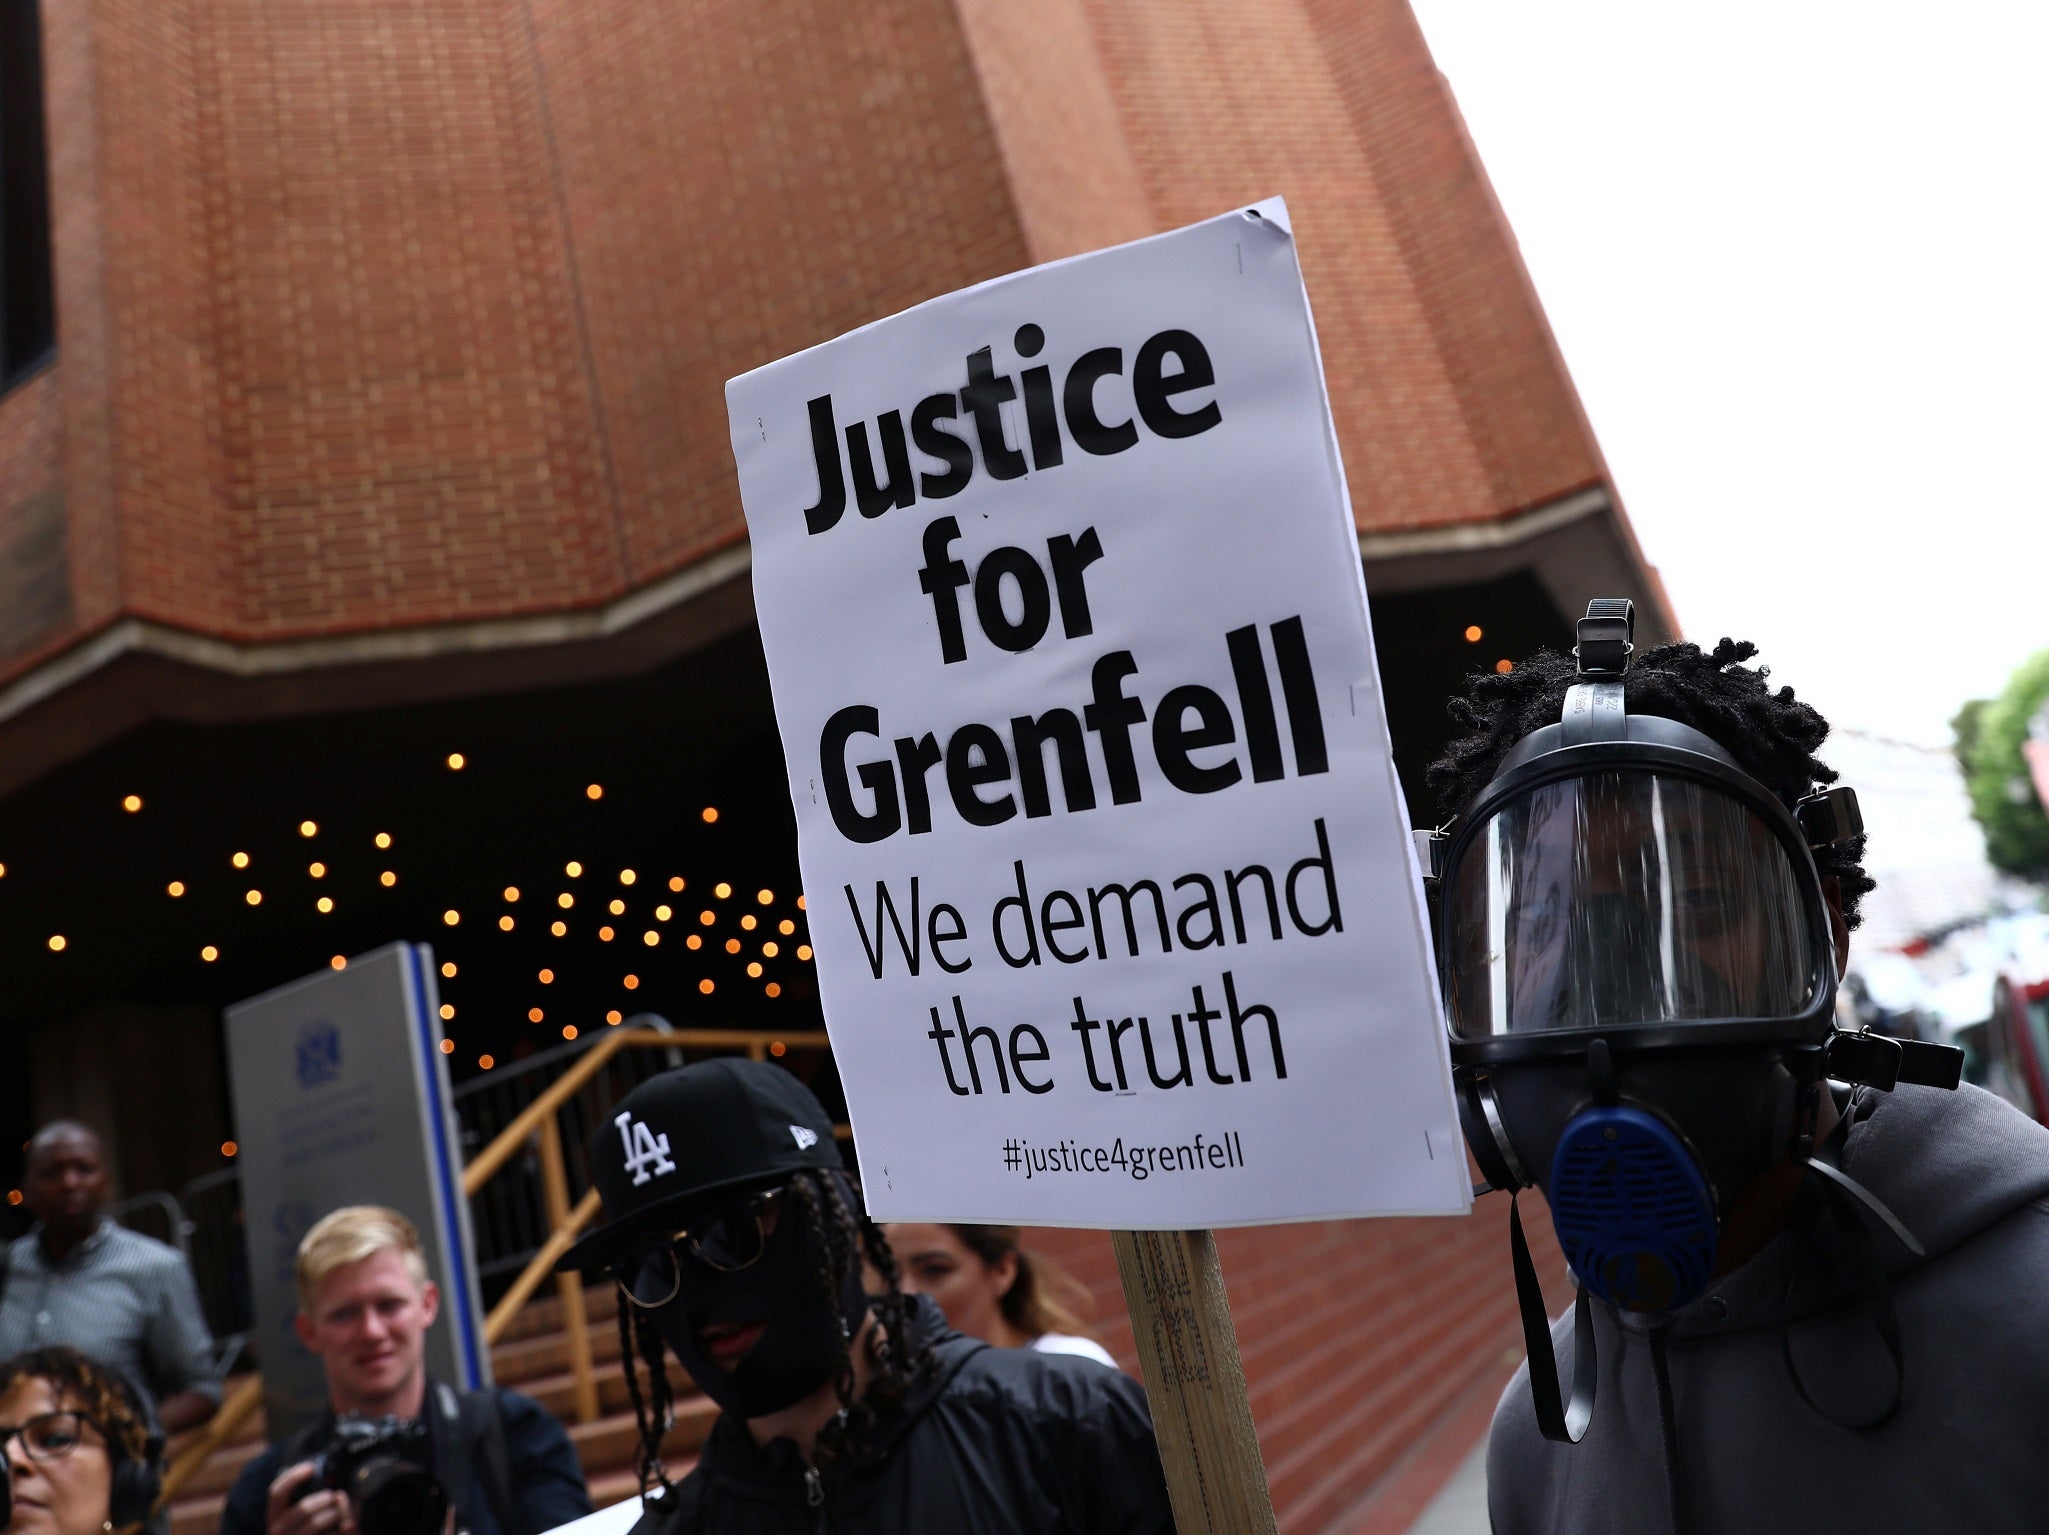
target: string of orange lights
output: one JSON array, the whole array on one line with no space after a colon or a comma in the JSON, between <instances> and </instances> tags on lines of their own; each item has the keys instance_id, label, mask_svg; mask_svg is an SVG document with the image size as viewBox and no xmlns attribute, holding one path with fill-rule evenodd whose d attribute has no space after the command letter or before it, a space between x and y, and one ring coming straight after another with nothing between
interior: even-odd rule
<instances>
[{"instance_id":1,"label":"string of orange lights","mask_svg":"<svg viewBox=\"0 0 2049 1535\"><path fill-rule=\"evenodd\" d=\"M636 952L676 950L679 963L695 962L697 974L687 978L701 998L720 994L722 987L752 985L760 998L775 1000L787 992L791 966L808 965L814 956L803 932L804 896L780 897L774 888L722 878L702 882L679 872L648 878L628 864L608 880L575 858L565 860L546 929L550 941L587 934L603 945L638 940ZM216 965L236 938L231 912L300 900L290 864L252 851L265 840L253 834L225 857L228 878L209 877L203 869L188 869L161 885L165 898L190 910L207 940L191 949L200 965ZM311 816L293 826L307 851L323 854L303 864L312 919L335 917L348 901L372 900L399 887L402 869L393 832L379 828L367 838L378 857L367 891L343 887L331 832ZM569 946L538 968L524 947L507 947L481 956L503 972L516 964L539 990L524 1015L529 1026L545 1026L571 1042L591 1027L619 1026L626 1016L624 1005L564 1013L542 1000L592 963ZM449 936L476 929L476 938L519 939L524 912L535 904L517 884L502 884L490 915L466 926L466 909L479 903L455 899L440 907L440 923ZM613 964L602 981L582 974L581 986L635 993L645 984L640 968ZM456 983L479 956L472 944L462 960L446 958L437 966L443 984ZM49 933L46 947L52 955L80 958L70 934ZM473 770L467 754L451 750L439 759L450 773ZM462 1006L460 994L437 1005L443 1026L455 1024ZM146 797L130 792L118 801L123 815L143 816ZM589 781L580 792L588 806L605 803L604 784ZM442 1052L456 1058L461 1048L452 1029L439 1041ZM719 823L720 809L706 804L696 817L704 827ZM475 1056L477 1070L491 1071L497 1059L489 1050ZM683 897L702 891L693 919L685 918ZM334 971L346 970L349 957L335 952L327 962ZM448 883L446 874L408 875ZM591 893L599 880L614 888Z\"/></svg>"}]
</instances>

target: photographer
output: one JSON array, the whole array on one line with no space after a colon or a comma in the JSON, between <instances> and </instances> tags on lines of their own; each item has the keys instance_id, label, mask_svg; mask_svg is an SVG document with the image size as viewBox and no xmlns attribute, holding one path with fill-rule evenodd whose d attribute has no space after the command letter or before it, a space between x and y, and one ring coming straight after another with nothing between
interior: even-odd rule
<instances>
[{"instance_id":1,"label":"photographer","mask_svg":"<svg viewBox=\"0 0 2049 1535\"><path fill-rule=\"evenodd\" d=\"M297 1250L296 1276L301 1308L294 1325L299 1339L323 1361L333 1413L286 1445L274 1445L239 1475L224 1511L220 1535L320 1535L361 1530L362 1535L438 1535L444 1521L430 1504L432 1531L381 1530L382 1519L365 1519L342 1488L359 1469L386 1458L430 1474L454 1510L454 1529L474 1535L535 1535L591 1512L579 1464L563 1428L534 1400L510 1390L459 1392L424 1372L424 1339L438 1312L438 1288L428 1279L418 1233L404 1217L387 1208L360 1206L337 1210L314 1225Z\"/></svg>"},{"instance_id":2,"label":"photographer","mask_svg":"<svg viewBox=\"0 0 2049 1535\"><path fill-rule=\"evenodd\" d=\"M148 1517L160 1486L162 1439L151 1424L139 1393L120 1373L64 1346L49 1346L18 1355L0 1367L0 1443L7 1473L0 1483L0 1523L6 1535L95 1535L137 1529Z\"/></svg>"}]
</instances>

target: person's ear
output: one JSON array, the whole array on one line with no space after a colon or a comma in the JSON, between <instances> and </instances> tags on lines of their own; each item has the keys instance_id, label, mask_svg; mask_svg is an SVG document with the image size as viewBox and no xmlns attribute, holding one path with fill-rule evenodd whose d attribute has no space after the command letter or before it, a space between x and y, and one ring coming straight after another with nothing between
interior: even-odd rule
<instances>
[{"instance_id":1,"label":"person's ear","mask_svg":"<svg viewBox=\"0 0 2049 1535\"><path fill-rule=\"evenodd\" d=\"M1008 1294L1015 1285L1019 1276L1019 1255L1014 1251L1006 1251L1001 1258L989 1266L994 1283L996 1296L1000 1300Z\"/></svg>"},{"instance_id":2,"label":"person's ear","mask_svg":"<svg viewBox=\"0 0 2049 1535\"><path fill-rule=\"evenodd\" d=\"M310 1352L318 1352L316 1345L316 1335L312 1319L302 1310L294 1312L292 1325L295 1336Z\"/></svg>"},{"instance_id":3,"label":"person's ear","mask_svg":"<svg viewBox=\"0 0 2049 1535\"><path fill-rule=\"evenodd\" d=\"M1846 971L1849 952L1849 931L1842 903L1841 885L1838 877L1832 875L1822 878L1821 887L1827 908L1835 952L1837 979L1841 980Z\"/></svg>"},{"instance_id":4,"label":"person's ear","mask_svg":"<svg viewBox=\"0 0 2049 1535\"><path fill-rule=\"evenodd\" d=\"M421 1302L423 1318L423 1326L431 1326L438 1316L439 1304L439 1294L438 1287L431 1279L423 1283L421 1290Z\"/></svg>"}]
</instances>

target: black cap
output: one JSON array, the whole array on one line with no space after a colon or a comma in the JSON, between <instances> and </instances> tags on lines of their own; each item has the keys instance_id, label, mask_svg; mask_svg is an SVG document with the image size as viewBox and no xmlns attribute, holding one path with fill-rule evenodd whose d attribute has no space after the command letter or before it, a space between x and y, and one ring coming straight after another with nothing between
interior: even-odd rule
<instances>
[{"instance_id":1,"label":"black cap","mask_svg":"<svg viewBox=\"0 0 2049 1535\"><path fill-rule=\"evenodd\" d=\"M633 1239L652 1229L681 1227L689 1216L726 1194L774 1183L799 1170L843 1170L832 1122L813 1094L786 1069L744 1058L716 1058L668 1071L640 1085L618 1101L589 1144L589 1167L603 1204L605 1222L579 1240L556 1262L556 1271L600 1267L619 1255Z\"/></svg>"}]
</instances>

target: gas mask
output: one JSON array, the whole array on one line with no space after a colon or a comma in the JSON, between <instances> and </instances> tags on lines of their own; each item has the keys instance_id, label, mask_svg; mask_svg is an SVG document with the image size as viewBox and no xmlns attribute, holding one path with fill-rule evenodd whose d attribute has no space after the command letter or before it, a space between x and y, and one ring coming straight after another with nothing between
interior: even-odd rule
<instances>
[{"instance_id":1,"label":"gas mask","mask_svg":"<svg viewBox=\"0 0 2049 1535\"><path fill-rule=\"evenodd\" d=\"M714 1229L712 1240L670 1242L676 1286L673 1299L652 1310L657 1330L702 1391L723 1410L743 1419L761 1417L794 1405L831 1380L847 1347L865 1320L869 1306L857 1252L821 1254L800 1199L787 1192L765 1205L759 1195L707 1215L692 1232ZM763 1327L752 1347L728 1366L716 1362L702 1345L702 1329L718 1325ZM841 1270L836 1296L825 1291L820 1275L834 1266ZM852 1209L854 1197L843 1173L823 1174L838 1182L841 1197Z\"/></svg>"},{"instance_id":2,"label":"gas mask","mask_svg":"<svg viewBox=\"0 0 2049 1535\"><path fill-rule=\"evenodd\" d=\"M1592 1405L1590 1297L1635 1313L1667 1314L1705 1291L1728 1214L1744 1190L1779 1163L1813 1157L1817 1084L1827 1077L1890 1089L1899 1080L1955 1086L1961 1052L1834 1029L1836 955L1831 918L1810 849L1847 841L1863 831L1853 789L1831 787L1789 809L1706 735L1674 720L1627 713L1622 695L1634 614L1627 600L1592 602L1576 647L1581 681L1567 692L1559 722L1526 736L1452 827L1417 835L1436 903L1439 959L1461 1123L1487 1189L1541 1188L1581 1295L1572 1429L1557 1404L1546 1324L1517 1214L1510 1225L1541 1426L1549 1438L1578 1438ZM1814 1168L1874 1207L1877 1203L1826 1160Z\"/></svg>"}]
</instances>

